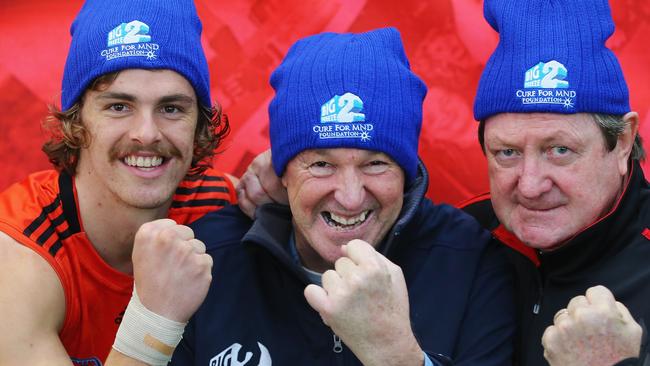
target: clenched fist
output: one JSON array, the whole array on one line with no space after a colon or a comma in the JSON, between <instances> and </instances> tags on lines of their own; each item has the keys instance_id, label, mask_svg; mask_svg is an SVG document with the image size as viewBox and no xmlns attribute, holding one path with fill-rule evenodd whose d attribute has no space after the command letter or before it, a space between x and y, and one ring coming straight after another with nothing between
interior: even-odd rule
<instances>
[{"instance_id":1,"label":"clenched fist","mask_svg":"<svg viewBox=\"0 0 650 366\"><path fill-rule=\"evenodd\" d=\"M335 261L335 269L326 271L322 277L322 287L310 284L305 290L305 296L308 302L321 316L323 320L346 344L364 365L405 365L422 366L424 359L423 353L416 340L411 328L407 288L401 269L378 252L369 244L360 240L351 240L343 249L344 256Z\"/></svg>"},{"instance_id":2,"label":"clenched fist","mask_svg":"<svg viewBox=\"0 0 650 366\"><path fill-rule=\"evenodd\" d=\"M160 219L142 225L135 236L132 258L135 283L140 300L145 307L151 311L172 320L179 322L187 322L203 301L207 293L211 280L212 259L206 252L205 245L200 241L194 238L194 233L189 227L177 224L172 219Z\"/></svg>"},{"instance_id":3,"label":"clenched fist","mask_svg":"<svg viewBox=\"0 0 650 366\"><path fill-rule=\"evenodd\" d=\"M551 366L610 366L624 359L638 356L640 349L642 329L634 320L626 307L615 299L611 292L603 286L598 286L587 289L585 296L574 297L569 303L566 309L562 309L555 315L554 324L546 329L542 338L542 344L545 350L544 355Z\"/></svg>"}]
</instances>

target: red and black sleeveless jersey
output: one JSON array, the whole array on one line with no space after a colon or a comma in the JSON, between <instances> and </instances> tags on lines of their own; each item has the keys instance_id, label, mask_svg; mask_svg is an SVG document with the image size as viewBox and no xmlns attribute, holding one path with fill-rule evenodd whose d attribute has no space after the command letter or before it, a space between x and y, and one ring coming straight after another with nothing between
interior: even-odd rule
<instances>
[{"instance_id":1,"label":"red and black sleeveless jersey","mask_svg":"<svg viewBox=\"0 0 650 366\"><path fill-rule=\"evenodd\" d=\"M86 365L102 365L110 350L122 317L131 295L133 278L112 268L102 260L81 228L74 179L67 174L49 170L32 174L24 181L14 184L0 195L0 230L41 255L53 268L61 281L65 293L66 309L65 321L60 333L60 339L75 364ZM231 203L236 203L236 195L232 183L220 172L208 169L202 177L182 181L175 193L168 217L181 224L188 224L207 213Z\"/></svg>"}]
</instances>

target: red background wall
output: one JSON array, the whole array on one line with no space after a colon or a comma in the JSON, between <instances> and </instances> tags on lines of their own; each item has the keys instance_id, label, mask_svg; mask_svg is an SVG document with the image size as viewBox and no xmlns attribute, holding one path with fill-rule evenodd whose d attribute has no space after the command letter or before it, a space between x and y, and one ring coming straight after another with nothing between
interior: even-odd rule
<instances>
[{"instance_id":1,"label":"red background wall","mask_svg":"<svg viewBox=\"0 0 650 366\"><path fill-rule=\"evenodd\" d=\"M476 139L476 124L472 117L472 103L481 70L497 41L497 36L482 20L482 0L386 0L195 0L204 25L203 41L210 67L213 95L222 105L230 118L232 130L224 151L215 161L215 166L239 176L253 157L268 147L267 106L273 94L267 79L291 44L299 38L322 31L355 32L386 26L394 26L400 29L412 67L428 85L420 152L431 173L430 197L437 201L454 202L488 190L485 163ZM49 168L49 164L39 148L46 137L39 124L47 114L47 103L59 102L61 77L69 42L68 28L83 1L77 0L56 1L46 0L0 0L0 190L34 170ZM632 108L640 112L642 135L650 137L650 55L647 38L650 33L650 3L646 0L610 0L617 29L609 43L621 61L630 88Z\"/></svg>"}]
</instances>

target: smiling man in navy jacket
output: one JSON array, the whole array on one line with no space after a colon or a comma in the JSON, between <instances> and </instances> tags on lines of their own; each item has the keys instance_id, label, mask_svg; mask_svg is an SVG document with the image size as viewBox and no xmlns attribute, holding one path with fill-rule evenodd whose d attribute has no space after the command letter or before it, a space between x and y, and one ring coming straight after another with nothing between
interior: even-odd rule
<instances>
[{"instance_id":1,"label":"smiling man in navy jacket","mask_svg":"<svg viewBox=\"0 0 650 366\"><path fill-rule=\"evenodd\" d=\"M458 365L510 365L514 326L511 277L497 247L488 246L489 237L473 220L451 207L433 205L424 195L428 182L426 170L418 161L417 150L426 87L410 69L398 32L390 27L361 34L322 34L306 38L296 43L270 79L276 94L269 108L273 167L288 191L289 207L270 204L258 208L254 223L235 206L202 219L192 227L214 259L212 284L206 299L188 326L171 364L221 365L229 359L252 365L327 365L334 364L405 365L444 364L449 357Z\"/></svg>"},{"instance_id":2,"label":"smiling man in navy jacket","mask_svg":"<svg viewBox=\"0 0 650 366\"><path fill-rule=\"evenodd\" d=\"M490 236L469 216L451 207L434 204L424 197L429 177L417 154L426 86L410 69L397 29L389 28L358 34L321 34L297 41L270 79L276 94L269 107L271 145L274 169L288 193L289 205L266 204L258 208L253 222L236 205L206 216L192 225L196 237L204 242L213 262L212 281L206 298L187 325L181 343L176 347L171 365L398 365L402 366L443 365L510 365L515 324L511 273L500 251L506 248L490 244ZM161 344L162 335L148 330L131 339L136 348L170 354L175 344ZM183 289L177 287L174 319L182 322L190 317L197 307L183 305ZM145 275L137 288L147 287Z\"/></svg>"}]
</instances>

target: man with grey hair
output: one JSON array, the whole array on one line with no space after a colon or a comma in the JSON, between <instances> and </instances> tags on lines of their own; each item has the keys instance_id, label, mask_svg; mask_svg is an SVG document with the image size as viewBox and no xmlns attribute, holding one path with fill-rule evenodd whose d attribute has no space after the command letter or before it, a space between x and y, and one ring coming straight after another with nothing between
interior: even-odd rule
<instances>
[{"instance_id":1,"label":"man with grey hair","mask_svg":"<svg viewBox=\"0 0 650 366\"><path fill-rule=\"evenodd\" d=\"M503 243L515 249L510 256L517 268L518 298L521 326L517 349L518 365L610 365L620 361L642 363L645 356L641 341L642 327L635 321L650 317L650 267L646 264L650 254L650 189L639 164L645 154L638 133L639 116L629 106L627 86L616 57L604 44L615 30L607 0L546 1L538 0L485 0L485 19L500 35L500 41L484 70L475 101L475 118L480 121L479 138L488 162L490 195L474 201L466 208Z\"/></svg>"},{"instance_id":2,"label":"man with grey hair","mask_svg":"<svg viewBox=\"0 0 650 366\"><path fill-rule=\"evenodd\" d=\"M548 1L544 0L485 0L485 18L500 35L500 43L485 68L476 98L475 117L479 122L479 139L487 158L491 193L470 200L463 205L497 240L513 249L508 254L517 271L517 310L521 320L516 349L516 365L610 365L614 364L641 365L648 361L639 321L650 318L650 265L650 188L639 163L645 155L638 131L639 117L629 106L628 90L617 59L604 43L615 30L607 0ZM282 201L277 185L267 172L268 154L258 157L240 183L238 195L240 206L248 209L270 197Z\"/></svg>"}]
</instances>

